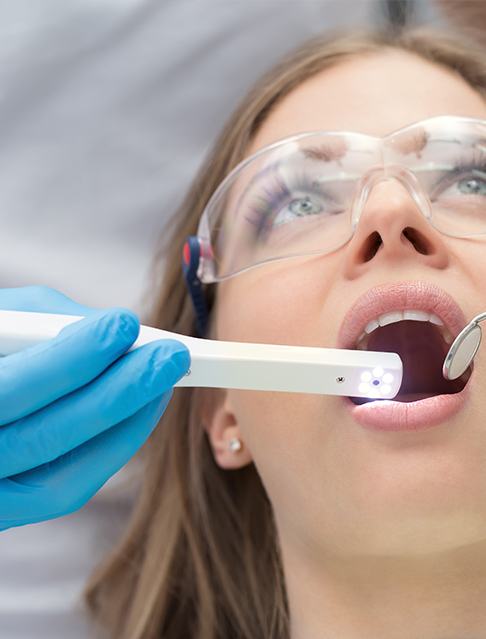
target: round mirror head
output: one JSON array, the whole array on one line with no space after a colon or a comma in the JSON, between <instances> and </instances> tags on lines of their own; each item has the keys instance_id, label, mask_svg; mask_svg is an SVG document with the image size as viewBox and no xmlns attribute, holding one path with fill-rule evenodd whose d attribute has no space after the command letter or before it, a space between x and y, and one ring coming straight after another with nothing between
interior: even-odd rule
<instances>
[{"instance_id":1,"label":"round mirror head","mask_svg":"<svg viewBox=\"0 0 486 639\"><path fill-rule=\"evenodd\" d=\"M443 375L445 379L452 380L456 379L462 375L468 368L475 356L481 342L481 329L479 325L473 322L469 324L461 331L452 344L446 356L443 366Z\"/></svg>"}]
</instances>

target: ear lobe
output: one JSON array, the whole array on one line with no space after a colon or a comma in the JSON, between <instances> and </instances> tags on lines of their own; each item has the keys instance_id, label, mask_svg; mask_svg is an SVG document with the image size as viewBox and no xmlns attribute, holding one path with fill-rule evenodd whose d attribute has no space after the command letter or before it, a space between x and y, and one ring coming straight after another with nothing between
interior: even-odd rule
<instances>
[{"instance_id":1,"label":"ear lobe","mask_svg":"<svg viewBox=\"0 0 486 639\"><path fill-rule=\"evenodd\" d=\"M237 419L231 408L227 390L228 389L200 388L200 413L203 427L207 433L216 463L222 468L231 469L243 467L251 462L252 458L242 439ZM241 442L242 446L240 450L235 452L230 449L229 444L232 438L238 438Z\"/></svg>"}]
</instances>

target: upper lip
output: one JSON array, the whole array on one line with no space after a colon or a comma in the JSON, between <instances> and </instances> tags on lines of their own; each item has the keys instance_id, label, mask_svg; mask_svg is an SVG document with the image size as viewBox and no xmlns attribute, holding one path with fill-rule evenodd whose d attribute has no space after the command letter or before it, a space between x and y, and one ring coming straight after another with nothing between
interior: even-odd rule
<instances>
[{"instance_id":1,"label":"upper lip","mask_svg":"<svg viewBox=\"0 0 486 639\"><path fill-rule=\"evenodd\" d=\"M436 314L455 338L467 323L465 314L453 298L445 291L436 285L423 281L414 282L398 282L372 288L358 298L345 315L337 339L339 349L353 349L359 337L369 322L384 313L395 311L412 310L420 310Z\"/></svg>"}]
</instances>

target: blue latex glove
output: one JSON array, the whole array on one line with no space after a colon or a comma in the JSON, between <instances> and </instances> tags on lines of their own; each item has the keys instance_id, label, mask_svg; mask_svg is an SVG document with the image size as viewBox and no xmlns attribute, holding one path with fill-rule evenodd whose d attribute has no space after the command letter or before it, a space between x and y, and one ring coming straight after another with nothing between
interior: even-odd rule
<instances>
[{"instance_id":1,"label":"blue latex glove","mask_svg":"<svg viewBox=\"0 0 486 639\"><path fill-rule=\"evenodd\" d=\"M158 340L126 353L138 336L140 323L135 313L123 308L95 309L80 305L52 288L34 287L0 289L0 309L81 315L85 318L67 326L57 337L0 359L0 530L59 517L79 509L98 491L103 484L129 460L146 440L164 412L173 394L173 386L189 370L190 356L187 346L176 340Z\"/></svg>"}]
</instances>

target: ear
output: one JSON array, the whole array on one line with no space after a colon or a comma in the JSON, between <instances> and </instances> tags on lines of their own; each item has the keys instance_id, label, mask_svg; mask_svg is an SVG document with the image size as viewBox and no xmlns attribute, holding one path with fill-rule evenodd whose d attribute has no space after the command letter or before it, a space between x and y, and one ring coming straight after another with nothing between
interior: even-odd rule
<instances>
[{"instance_id":1,"label":"ear","mask_svg":"<svg viewBox=\"0 0 486 639\"><path fill-rule=\"evenodd\" d=\"M241 435L236 416L232 411L227 389L200 388L201 406L201 415L203 426L207 433L216 463L223 469L236 469L246 466L252 461L252 457ZM241 449L233 452L229 447L230 440L237 437L241 443Z\"/></svg>"}]
</instances>

